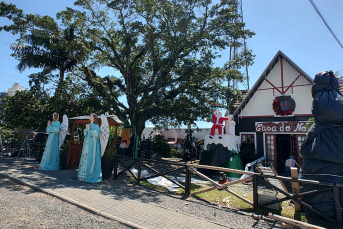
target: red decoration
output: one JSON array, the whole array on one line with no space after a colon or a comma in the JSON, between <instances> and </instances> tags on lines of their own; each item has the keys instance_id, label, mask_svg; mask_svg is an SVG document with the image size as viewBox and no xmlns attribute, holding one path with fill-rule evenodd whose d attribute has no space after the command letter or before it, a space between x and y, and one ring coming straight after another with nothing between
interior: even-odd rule
<instances>
[{"instance_id":1,"label":"red decoration","mask_svg":"<svg viewBox=\"0 0 343 229\"><path fill-rule=\"evenodd\" d=\"M273 102L273 109L277 116L278 115L283 116L288 115L292 115L294 110L293 108L288 109L286 110L282 110L281 107L281 101L277 100L279 99L274 99Z\"/></svg>"}]
</instances>

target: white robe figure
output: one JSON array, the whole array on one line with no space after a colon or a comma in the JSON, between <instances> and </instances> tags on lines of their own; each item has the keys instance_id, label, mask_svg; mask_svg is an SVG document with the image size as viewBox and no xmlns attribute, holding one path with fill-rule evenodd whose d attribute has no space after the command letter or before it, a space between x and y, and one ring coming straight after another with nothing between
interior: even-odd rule
<instances>
[{"instance_id":1,"label":"white robe figure","mask_svg":"<svg viewBox=\"0 0 343 229\"><path fill-rule=\"evenodd\" d=\"M235 135L235 121L233 121L233 115L229 115L228 118L229 119L225 121L225 134L228 135Z\"/></svg>"}]
</instances>

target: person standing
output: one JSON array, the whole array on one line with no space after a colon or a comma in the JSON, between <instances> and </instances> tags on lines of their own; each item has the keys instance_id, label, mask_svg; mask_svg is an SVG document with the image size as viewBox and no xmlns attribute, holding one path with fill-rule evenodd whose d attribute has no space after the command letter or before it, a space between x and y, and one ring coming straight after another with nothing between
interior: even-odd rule
<instances>
[{"instance_id":1,"label":"person standing","mask_svg":"<svg viewBox=\"0 0 343 229\"><path fill-rule=\"evenodd\" d=\"M291 176L291 167L293 167L298 166L296 167L300 168L299 164L294 160L294 156L290 156L290 158L286 160L285 165L286 172L286 176Z\"/></svg>"},{"instance_id":2,"label":"person standing","mask_svg":"<svg viewBox=\"0 0 343 229\"><path fill-rule=\"evenodd\" d=\"M45 149L38 169L42 170L51 171L59 170L60 168L60 164L59 143L59 137L60 129L59 114L55 112L52 117L53 121L48 120L46 131L49 135L47 140L46 143Z\"/></svg>"},{"instance_id":3,"label":"person standing","mask_svg":"<svg viewBox=\"0 0 343 229\"><path fill-rule=\"evenodd\" d=\"M92 113L90 116L90 124L87 124L84 133L85 138L84 139L82 152L79 165L77 176L77 180L88 183L97 183L102 181L101 160L100 146L99 139L99 129L97 115Z\"/></svg>"},{"instance_id":4,"label":"person standing","mask_svg":"<svg viewBox=\"0 0 343 229\"><path fill-rule=\"evenodd\" d=\"M194 146L191 150L191 158L190 156L191 160L192 161L196 161L198 157L197 150L198 149Z\"/></svg>"}]
</instances>

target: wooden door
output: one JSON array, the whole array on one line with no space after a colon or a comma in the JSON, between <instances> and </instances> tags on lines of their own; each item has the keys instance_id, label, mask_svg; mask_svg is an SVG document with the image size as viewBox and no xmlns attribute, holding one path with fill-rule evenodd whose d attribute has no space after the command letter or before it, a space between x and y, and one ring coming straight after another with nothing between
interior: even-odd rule
<instances>
[{"instance_id":1,"label":"wooden door","mask_svg":"<svg viewBox=\"0 0 343 229\"><path fill-rule=\"evenodd\" d=\"M294 135L290 135L290 143L291 155L293 156L297 156L297 151L298 153L297 149L297 145L296 136Z\"/></svg>"},{"instance_id":2,"label":"wooden door","mask_svg":"<svg viewBox=\"0 0 343 229\"><path fill-rule=\"evenodd\" d=\"M275 134L266 134L265 137L266 144L265 142L266 147L266 151L267 161L271 163L272 163L276 170L277 170L277 162L276 164L277 159L276 136Z\"/></svg>"}]
</instances>

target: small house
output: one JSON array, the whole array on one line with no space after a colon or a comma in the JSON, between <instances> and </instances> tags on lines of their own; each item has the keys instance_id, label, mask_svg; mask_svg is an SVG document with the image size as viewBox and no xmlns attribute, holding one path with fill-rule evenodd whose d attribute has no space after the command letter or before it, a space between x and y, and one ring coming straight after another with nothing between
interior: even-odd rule
<instances>
[{"instance_id":1,"label":"small house","mask_svg":"<svg viewBox=\"0 0 343 229\"><path fill-rule=\"evenodd\" d=\"M285 162L291 155L294 156L298 163L301 163L300 147L306 137L306 130L305 125L308 119L312 117L311 109L312 103L311 88L313 84L312 78L282 52L278 51L274 57L262 73L253 86L246 94L241 102L235 110L233 114L236 125L236 135L239 135L241 139L241 152L243 159L243 163L248 163L265 155L268 162L271 162L279 173L285 173Z\"/></svg>"}]
</instances>

